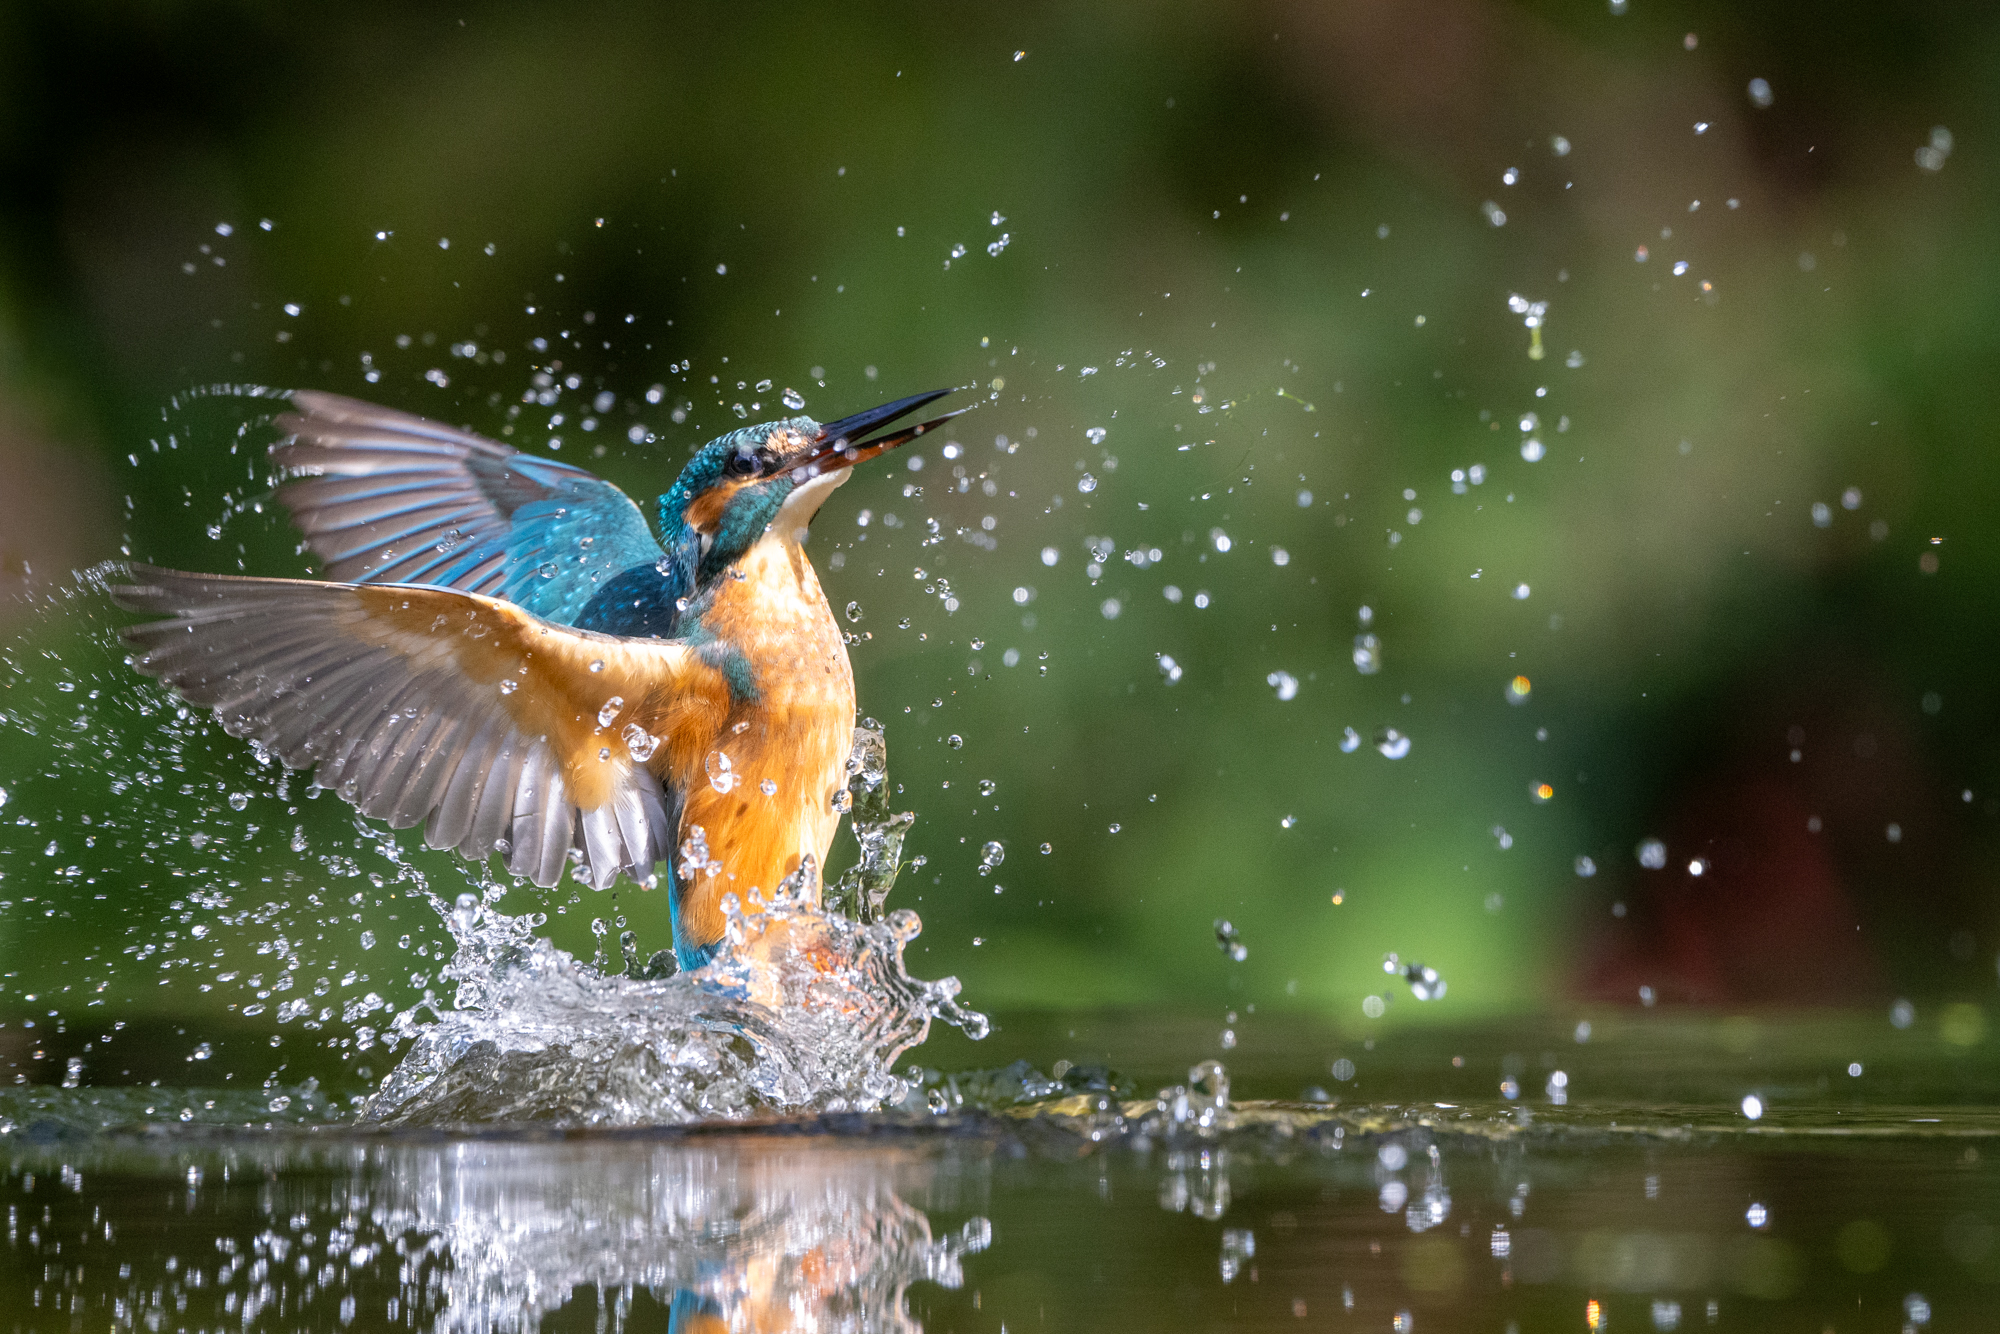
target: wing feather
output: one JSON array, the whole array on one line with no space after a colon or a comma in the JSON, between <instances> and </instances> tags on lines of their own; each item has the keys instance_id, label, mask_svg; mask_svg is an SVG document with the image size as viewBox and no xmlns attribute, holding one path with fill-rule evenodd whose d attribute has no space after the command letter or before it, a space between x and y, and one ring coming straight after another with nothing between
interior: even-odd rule
<instances>
[{"instance_id":1,"label":"wing feather","mask_svg":"<svg viewBox=\"0 0 2000 1334\"><path fill-rule=\"evenodd\" d=\"M215 707L226 730L265 743L292 768L315 768L315 780L395 828L426 824L425 841L482 859L504 840L508 868L544 887L557 883L574 848L588 865L588 882L603 889L623 873L645 883L673 845L675 797L596 718L613 693L667 711L706 695L717 709L727 688L719 672L677 641L623 639L566 628L496 599L438 587L210 577L135 566L134 584L113 590L121 605L160 617L125 630L137 669L159 677L193 703Z\"/></svg>"},{"instance_id":2,"label":"wing feather","mask_svg":"<svg viewBox=\"0 0 2000 1334\"><path fill-rule=\"evenodd\" d=\"M573 465L529 455L478 435L336 395L299 390L277 424L288 433L271 452L290 479L277 490L332 580L377 583L418 583L506 597L559 624L573 625L601 583L623 572L660 563L664 554L636 505L616 487ZM560 562L567 579L538 579L536 570L550 561Z\"/></svg>"}]
</instances>

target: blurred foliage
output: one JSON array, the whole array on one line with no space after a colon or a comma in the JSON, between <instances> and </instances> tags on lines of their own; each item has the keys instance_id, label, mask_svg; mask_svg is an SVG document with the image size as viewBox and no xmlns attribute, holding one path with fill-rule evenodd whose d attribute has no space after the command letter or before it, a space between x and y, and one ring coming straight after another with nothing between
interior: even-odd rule
<instances>
[{"instance_id":1,"label":"blurred foliage","mask_svg":"<svg viewBox=\"0 0 2000 1334\"><path fill-rule=\"evenodd\" d=\"M822 418L946 383L980 386L955 465L939 446L856 479L821 516L815 552L835 606L856 602L862 712L882 718L922 867L896 893L926 918L915 970L963 975L973 1004L1311 1007L1350 1018L1370 992L1419 1008L1379 966L1391 949L1441 969L1451 992L1427 1013L1495 1014L1574 998L1885 1002L1897 992L1985 997L1995 984L2000 808L1996 499L1995 18L1956 7L1553 3L762 6L95 3L0 11L0 454L18 488L0 525L0 576L19 588L0 703L0 945L12 989L197 1015L245 1002L259 944L284 931L333 979L364 956L398 1004L434 975L439 930L377 841L130 677L105 637L119 616L60 571L120 553L193 568L303 574L294 536L260 505L271 402L226 386L325 387L440 417L589 464L639 496L662 491L688 450L798 389ZM195 924L190 894L233 881L234 910L276 904L192 966L153 973L121 953ZM538 898L567 944L610 903L562 891ZM404 834L399 855L449 896L462 873ZM616 909L657 940L664 913L629 888ZM1549 304L1538 361L1511 295ZM1215 951L1211 921L1228 916L1249 949L1241 965ZM529 401L538 368L571 385L551 406ZM1352 665L1363 629L1380 637L1380 673ZM1938 125L1953 145L1937 171L1916 162ZM1413 738L1407 759L1375 752L1381 727ZM1669 869L1642 869L1633 848L1663 838ZM992 876L975 873L987 839L1008 850Z\"/></svg>"}]
</instances>

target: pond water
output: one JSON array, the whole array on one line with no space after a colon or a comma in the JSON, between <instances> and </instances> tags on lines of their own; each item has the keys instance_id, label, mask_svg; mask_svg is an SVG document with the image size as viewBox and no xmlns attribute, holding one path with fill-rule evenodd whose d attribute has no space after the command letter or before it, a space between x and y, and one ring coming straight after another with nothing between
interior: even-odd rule
<instances>
[{"instance_id":1,"label":"pond water","mask_svg":"<svg viewBox=\"0 0 2000 1334\"><path fill-rule=\"evenodd\" d=\"M2000 1300L2000 1125L1989 1062L1939 1083L1947 1040L1867 1016L1680 1016L1600 1019L1587 1040L1532 1026L1490 1032L1405 1029L1359 1049L1346 1087L1374 1097L1244 1098L1327 1065L1304 1054L1331 1033L1244 1044L1240 1074L1204 1062L1155 1094L1098 1065L904 1071L931 1096L894 1111L677 1127L384 1129L355 1122L325 1096L176 1088L17 1088L0 1096L8 1261L16 1328L139 1329L855 1329L1281 1328L1399 1330L1988 1330ZM1149 1074L1193 1028L1124 1016L1059 1020L1072 1039L1027 1015L998 1024L996 1045L1121 1046ZM1682 1090L1680 1102L1644 1096L1653 1086Z\"/></svg>"}]
</instances>

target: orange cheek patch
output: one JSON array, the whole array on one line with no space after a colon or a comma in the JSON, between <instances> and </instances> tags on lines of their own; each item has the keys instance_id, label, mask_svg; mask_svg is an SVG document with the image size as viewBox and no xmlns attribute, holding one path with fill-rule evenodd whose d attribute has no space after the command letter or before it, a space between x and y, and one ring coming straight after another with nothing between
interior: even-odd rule
<instances>
[{"instance_id":1,"label":"orange cheek patch","mask_svg":"<svg viewBox=\"0 0 2000 1334\"><path fill-rule=\"evenodd\" d=\"M687 506L686 517L690 525L700 532L711 534L719 531L723 515L735 498L750 482L744 479L724 479L695 497Z\"/></svg>"}]
</instances>

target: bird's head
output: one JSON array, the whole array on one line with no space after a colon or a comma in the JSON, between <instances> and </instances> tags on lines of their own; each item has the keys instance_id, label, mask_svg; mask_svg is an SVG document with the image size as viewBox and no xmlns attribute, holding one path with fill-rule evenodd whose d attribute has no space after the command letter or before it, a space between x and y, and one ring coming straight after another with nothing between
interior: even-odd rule
<instances>
[{"instance_id":1,"label":"bird's head","mask_svg":"<svg viewBox=\"0 0 2000 1334\"><path fill-rule=\"evenodd\" d=\"M691 460L661 502L662 523L699 547L699 581L704 582L739 558L768 531L781 525L797 530L800 537L827 496L847 479L852 467L937 427L957 412L871 438L869 433L952 392L947 390L908 397L825 425L803 416L741 428L707 444Z\"/></svg>"}]
</instances>

